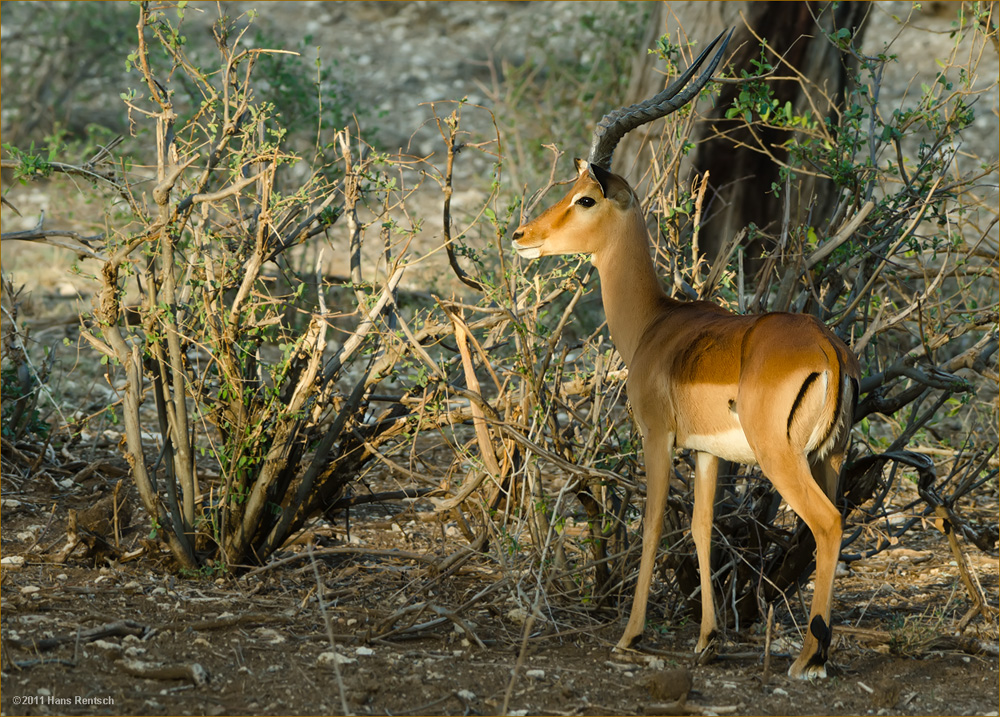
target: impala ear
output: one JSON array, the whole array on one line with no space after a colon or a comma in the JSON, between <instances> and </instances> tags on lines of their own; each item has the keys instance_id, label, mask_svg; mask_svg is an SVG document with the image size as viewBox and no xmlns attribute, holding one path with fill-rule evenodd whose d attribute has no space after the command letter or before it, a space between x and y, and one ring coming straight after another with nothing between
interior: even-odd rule
<instances>
[{"instance_id":1,"label":"impala ear","mask_svg":"<svg viewBox=\"0 0 1000 717\"><path fill-rule=\"evenodd\" d=\"M589 176L601 186L602 192L605 198L609 198L610 182L613 175L608 171L592 163L587 163L587 169Z\"/></svg>"},{"instance_id":2,"label":"impala ear","mask_svg":"<svg viewBox=\"0 0 1000 717\"><path fill-rule=\"evenodd\" d=\"M595 164L588 164L588 170L590 177L600 185L605 198L610 199L623 210L627 209L633 201L633 195L627 184L622 180L617 178L609 171Z\"/></svg>"}]
</instances>

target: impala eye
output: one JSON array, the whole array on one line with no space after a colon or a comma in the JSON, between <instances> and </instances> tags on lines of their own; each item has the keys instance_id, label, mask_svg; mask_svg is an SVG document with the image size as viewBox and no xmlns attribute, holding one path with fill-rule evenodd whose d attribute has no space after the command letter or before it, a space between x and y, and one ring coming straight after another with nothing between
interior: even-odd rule
<instances>
[{"instance_id":1,"label":"impala eye","mask_svg":"<svg viewBox=\"0 0 1000 717\"><path fill-rule=\"evenodd\" d=\"M576 204L583 207L587 208L595 206L596 202L593 198L587 196L583 196L576 200Z\"/></svg>"}]
</instances>

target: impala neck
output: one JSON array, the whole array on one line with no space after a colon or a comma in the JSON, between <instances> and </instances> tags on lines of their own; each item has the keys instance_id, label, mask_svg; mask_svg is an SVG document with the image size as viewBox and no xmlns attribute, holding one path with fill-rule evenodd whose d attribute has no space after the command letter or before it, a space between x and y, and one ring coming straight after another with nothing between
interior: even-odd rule
<instances>
[{"instance_id":1,"label":"impala neck","mask_svg":"<svg viewBox=\"0 0 1000 717\"><path fill-rule=\"evenodd\" d=\"M610 239L602 250L594 254L593 260L601 279L602 300L610 332L615 346L627 365L631 365L632 359L649 324L673 302L663 290L650 255L648 233L640 212L631 212L619 235Z\"/></svg>"}]
</instances>

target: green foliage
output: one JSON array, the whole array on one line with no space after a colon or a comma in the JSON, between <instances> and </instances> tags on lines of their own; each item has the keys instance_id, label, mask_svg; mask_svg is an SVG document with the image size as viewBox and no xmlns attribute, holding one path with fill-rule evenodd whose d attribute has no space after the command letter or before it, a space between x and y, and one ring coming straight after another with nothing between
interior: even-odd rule
<instances>
[{"instance_id":1,"label":"green foliage","mask_svg":"<svg viewBox=\"0 0 1000 717\"><path fill-rule=\"evenodd\" d=\"M37 407L37 394L39 390L33 374L21 367L12 364L0 370L0 394L2 398L0 405L0 434L9 439L32 438L44 441L49 435L51 427L43 418Z\"/></svg>"},{"instance_id":2,"label":"green foliage","mask_svg":"<svg viewBox=\"0 0 1000 717\"><path fill-rule=\"evenodd\" d=\"M760 78L772 72L774 68L767 59L767 46L765 41L761 47L760 58L751 60L751 70L741 69L740 74L743 81L740 86L740 90L732 107L727 110L725 115L728 120L741 115L747 123L752 123L756 117L766 120L772 110L776 108L778 101L773 99L773 95L770 85Z\"/></svg>"},{"instance_id":3,"label":"green foliage","mask_svg":"<svg viewBox=\"0 0 1000 717\"><path fill-rule=\"evenodd\" d=\"M28 3L6 3L3 9L4 41L8 48L3 60L3 89L8 98L18 97L18 102L4 102L4 142L20 147L42 142L60 128L72 139L85 138L92 127L109 128L113 131L122 131L127 125L124 107L109 106L93 88L103 83L119 86L125 85L120 54L112 49L128 47L134 34L135 18L133 7L126 3L89 3L59 2L50 4Z\"/></svg>"},{"instance_id":4,"label":"green foliage","mask_svg":"<svg viewBox=\"0 0 1000 717\"><path fill-rule=\"evenodd\" d=\"M261 101L281 109L274 113L274 121L280 122L281 130L297 137L338 130L360 121L369 140L373 141L376 132L375 128L365 126L365 120L369 118L372 110L361 99L361 93L356 84L353 68L334 61L327 66L323 61L323 48L315 46L312 36L304 36L293 51L264 54L254 71L259 82ZM256 30L253 44L257 47L277 47L282 45L262 31Z\"/></svg>"},{"instance_id":5,"label":"green foliage","mask_svg":"<svg viewBox=\"0 0 1000 717\"><path fill-rule=\"evenodd\" d=\"M213 574L227 566L265 557L318 508L341 493L360 459L356 441L379 441L359 424L365 414L364 393L342 394L338 382L356 360L363 366L381 355L377 342L365 341L338 369L322 358L328 322L323 307L325 288L298 247L308 239L328 233L348 212L384 214L391 196L405 191L389 173L395 166L375 153L356 163L342 153L356 138L328 126L345 122L347 109L325 93L334 78L318 61L311 70L290 53L241 48L252 18L220 18L214 27L218 55L204 66L183 30L184 8L139 6L137 46L125 63L140 85L121 95L136 121L137 137L170 137L170 156L155 150L137 162L156 166L170 181L154 188L128 173L129 162L121 162L122 182L115 189L126 201L115 231L107 236L98 307L87 335L108 366L127 375L122 423L139 493L159 537L169 544L182 567L191 574ZM139 413L145 397L131 377L144 374L155 402L160 431L168 440L166 495L157 494L145 460ZM301 159L290 144L307 129L334 137L332 144L313 147L316 170L305 175L285 175ZM214 463L213 471L222 476L216 503L210 508L194 500L197 483L195 456ZM54 141L47 157L11 149L25 181L46 175L57 152ZM366 316L383 287L381 281L357 283L358 311ZM123 302L138 297L137 322L125 323ZM299 471L311 472L312 490L289 487ZM412 228L385 223L395 234L408 235ZM349 172L355 178L350 190L341 185ZM263 215L243 212L244 206L255 206ZM189 357L202 349L209 359Z\"/></svg>"},{"instance_id":6,"label":"green foliage","mask_svg":"<svg viewBox=\"0 0 1000 717\"><path fill-rule=\"evenodd\" d=\"M31 142L29 149L25 152L7 142L2 145L2 149L14 160L18 162L13 174L14 179L25 185L32 181L49 177L52 172L52 164L62 147L54 144L48 147L44 155L36 153L34 142Z\"/></svg>"},{"instance_id":7,"label":"green foliage","mask_svg":"<svg viewBox=\"0 0 1000 717\"><path fill-rule=\"evenodd\" d=\"M651 8L647 3L621 2L617 3L596 3L579 17L579 25L557 29L544 24L533 29L526 45L533 49L521 64L503 63L503 84L495 83L489 91L501 135L517 138L505 159L509 170L531 186L541 183L548 160L546 146L554 142L561 147L585 147L589 145L593 124L607 109L623 102L635 56L643 51L640 44L645 34Z\"/></svg>"}]
</instances>

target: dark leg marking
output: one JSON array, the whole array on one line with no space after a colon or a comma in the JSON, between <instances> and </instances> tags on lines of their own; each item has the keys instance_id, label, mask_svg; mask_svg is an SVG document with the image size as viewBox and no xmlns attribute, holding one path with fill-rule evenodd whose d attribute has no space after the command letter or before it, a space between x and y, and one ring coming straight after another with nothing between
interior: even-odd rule
<instances>
[{"instance_id":1,"label":"dark leg marking","mask_svg":"<svg viewBox=\"0 0 1000 717\"><path fill-rule=\"evenodd\" d=\"M787 422L787 436L790 440L790 430L794 417L802 402L806 393L811 386L819 377L819 373L813 372L807 376L794 401Z\"/></svg>"},{"instance_id":2,"label":"dark leg marking","mask_svg":"<svg viewBox=\"0 0 1000 717\"><path fill-rule=\"evenodd\" d=\"M816 652L809 660L809 665L823 665L827 662L828 658L829 647L831 643L832 632L821 616L816 615L810 623L810 631L818 642L818 647Z\"/></svg>"}]
</instances>

